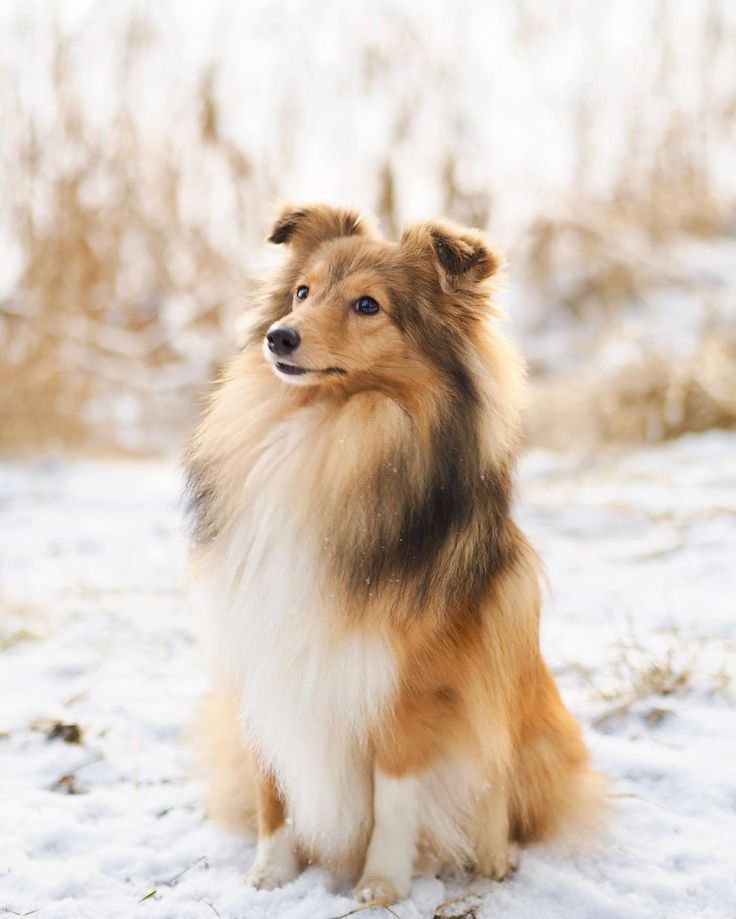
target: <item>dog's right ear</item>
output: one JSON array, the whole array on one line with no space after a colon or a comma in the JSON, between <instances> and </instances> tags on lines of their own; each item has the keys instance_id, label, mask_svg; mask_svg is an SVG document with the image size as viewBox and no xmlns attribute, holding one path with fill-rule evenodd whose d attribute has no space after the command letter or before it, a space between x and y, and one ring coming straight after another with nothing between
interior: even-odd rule
<instances>
[{"instance_id":1,"label":"dog's right ear","mask_svg":"<svg viewBox=\"0 0 736 919\"><path fill-rule=\"evenodd\" d=\"M373 229L356 210L337 208L326 205L310 205L301 207L285 206L277 219L268 240L276 244L288 243L300 255L306 254L327 240L342 237L371 235Z\"/></svg>"},{"instance_id":2,"label":"dog's right ear","mask_svg":"<svg viewBox=\"0 0 736 919\"><path fill-rule=\"evenodd\" d=\"M502 265L502 258L491 246L484 234L480 231L460 226L450 221L433 221L409 227L402 236L401 244L422 254L425 259L428 255L435 266L444 289L471 288L486 281L498 272Z\"/></svg>"}]
</instances>

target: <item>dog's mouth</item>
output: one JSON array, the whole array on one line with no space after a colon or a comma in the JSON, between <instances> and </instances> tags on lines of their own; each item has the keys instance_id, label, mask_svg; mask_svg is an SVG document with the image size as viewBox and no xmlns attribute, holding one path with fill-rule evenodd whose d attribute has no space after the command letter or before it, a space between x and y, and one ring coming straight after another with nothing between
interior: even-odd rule
<instances>
[{"instance_id":1,"label":"dog's mouth","mask_svg":"<svg viewBox=\"0 0 736 919\"><path fill-rule=\"evenodd\" d=\"M306 368L278 361L274 364L278 371L287 375L302 375L311 372Z\"/></svg>"},{"instance_id":2,"label":"dog's mouth","mask_svg":"<svg viewBox=\"0 0 736 919\"><path fill-rule=\"evenodd\" d=\"M328 375L332 374L341 375L346 375L348 371L343 368L333 366L325 368L309 368L302 366L281 361L277 361L275 364L276 369L281 373L286 375L293 376L308 374L315 374Z\"/></svg>"}]
</instances>

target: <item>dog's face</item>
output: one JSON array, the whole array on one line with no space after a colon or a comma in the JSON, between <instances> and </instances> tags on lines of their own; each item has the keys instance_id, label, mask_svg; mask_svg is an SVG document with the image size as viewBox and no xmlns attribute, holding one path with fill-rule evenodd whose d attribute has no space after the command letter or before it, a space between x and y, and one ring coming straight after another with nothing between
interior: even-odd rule
<instances>
[{"instance_id":1,"label":"dog's face","mask_svg":"<svg viewBox=\"0 0 736 919\"><path fill-rule=\"evenodd\" d=\"M279 296L287 310L268 328L263 343L264 356L280 379L291 385L392 389L430 361L441 368L461 348L470 323L487 309L487 291L482 283L496 270L499 262L480 235L444 224L427 224L411 228L397 244L383 239L353 212L317 206L285 211L272 231L270 241L289 244L292 252Z\"/></svg>"},{"instance_id":2,"label":"dog's face","mask_svg":"<svg viewBox=\"0 0 736 919\"><path fill-rule=\"evenodd\" d=\"M279 377L292 384L309 386L339 382L351 384L365 377L388 372L405 360L406 346L399 328L393 319L396 296L396 267L391 245L380 240L344 237L325 242L300 265L291 293L290 311L275 322L267 332L264 343L264 353Z\"/></svg>"}]
</instances>

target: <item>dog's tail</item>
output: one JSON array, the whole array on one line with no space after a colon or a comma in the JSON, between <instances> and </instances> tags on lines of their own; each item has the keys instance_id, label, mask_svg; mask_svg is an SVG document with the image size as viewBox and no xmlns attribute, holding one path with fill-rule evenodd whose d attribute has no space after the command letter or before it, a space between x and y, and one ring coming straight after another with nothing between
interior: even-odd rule
<instances>
[{"instance_id":1,"label":"dog's tail","mask_svg":"<svg viewBox=\"0 0 736 919\"><path fill-rule=\"evenodd\" d=\"M605 815L611 809L607 780L589 766L589 756L578 725L563 704L553 680L544 663L540 661L538 678L531 692L533 715L527 719L524 738L517 752L517 761L511 785L512 834L520 843L553 839L567 847L577 848L581 844L589 843L605 829Z\"/></svg>"}]
</instances>

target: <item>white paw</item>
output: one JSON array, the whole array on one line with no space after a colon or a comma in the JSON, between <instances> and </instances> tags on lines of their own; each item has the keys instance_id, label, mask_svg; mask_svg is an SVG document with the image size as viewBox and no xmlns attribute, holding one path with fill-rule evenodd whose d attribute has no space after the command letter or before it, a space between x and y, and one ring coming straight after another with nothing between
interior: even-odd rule
<instances>
[{"instance_id":1,"label":"white paw","mask_svg":"<svg viewBox=\"0 0 736 919\"><path fill-rule=\"evenodd\" d=\"M269 890L280 887L296 878L299 873L299 861L294 851L287 826L282 826L270 835L259 837L255 860L245 877L246 883L256 889Z\"/></svg>"},{"instance_id":2,"label":"white paw","mask_svg":"<svg viewBox=\"0 0 736 919\"><path fill-rule=\"evenodd\" d=\"M409 896L410 890L410 882L403 882L380 877L363 877L355 887L354 894L357 900L364 903L386 905L391 905Z\"/></svg>"},{"instance_id":3,"label":"white paw","mask_svg":"<svg viewBox=\"0 0 736 919\"><path fill-rule=\"evenodd\" d=\"M245 879L246 884L257 889L270 890L280 887L294 880L299 875L299 868L295 857L291 863L261 862L257 859L250 869L246 872Z\"/></svg>"}]
</instances>

